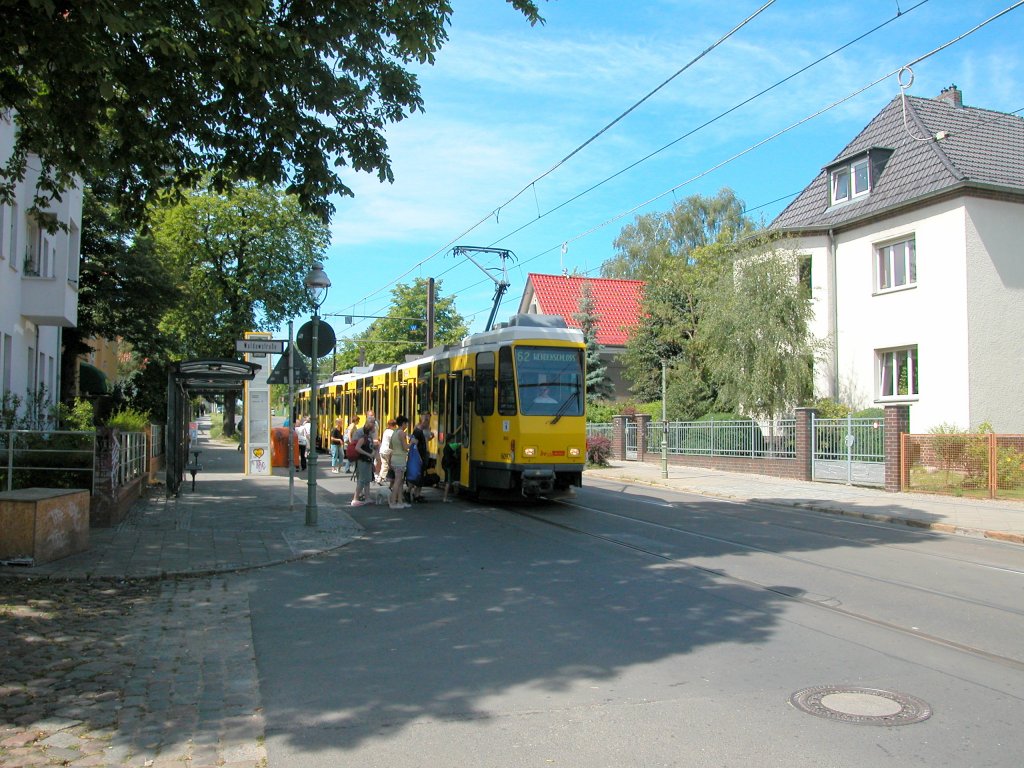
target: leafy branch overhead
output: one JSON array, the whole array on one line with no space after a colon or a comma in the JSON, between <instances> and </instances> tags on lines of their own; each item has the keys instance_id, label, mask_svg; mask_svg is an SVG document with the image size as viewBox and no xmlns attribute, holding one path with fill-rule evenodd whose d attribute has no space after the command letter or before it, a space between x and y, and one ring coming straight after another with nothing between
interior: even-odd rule
<instances>
[{"instance_id":1,"label":"leafy branch overhead","mask_svg":"<svg viewBox=\"0 0 1024 768\"><path fill-rule=\"evenodd\" d=\"M384 129L423 108L419 85L409 66L430 63L445 42L452 10L450 0L340 0L336 2L276 2L272 0L199 0L189 3L147 0L82 3L26 0L5 4L0 32L0 114L12 109L18 126L17 145L0 173L0 199L11 194L15 182L24 177L30 153L39 156L45 169L37 188L38 203L70 186L73 177L116 176L125 211L141 222L145 205L163 189L186 189L208 177L219 192L247 178L296 194L304 210L327 220L333 211L331 195L352 195L342 175L354 171L374 173L383 182L393 178ZM543 21L534 0L508 0L532 25Z\"/></svg>"}]
</instances>

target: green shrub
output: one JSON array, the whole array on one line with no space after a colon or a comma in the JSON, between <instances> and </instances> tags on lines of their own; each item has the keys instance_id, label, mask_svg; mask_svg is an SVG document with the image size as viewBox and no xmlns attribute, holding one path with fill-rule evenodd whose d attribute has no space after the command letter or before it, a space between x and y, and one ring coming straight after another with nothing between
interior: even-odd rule
<instances>
[{"instance_id":1,"label":"green shrub","mask_svg":"<svg viewBox=\"0 0 1024 768\"><path fill-rule=\"evenodd\" d=\"M604 401L588 401L586 409L586 421L592 423L611 423L613 416L620 414L620 412L618 404Z\"/></svg>"},{"instance_id":2,"label":"green shrub","mask_svg":"<svg viewBox=\"0 0 1024 768\"><path fill-rule=\"evenodd\" d=\"M832 419L845 418L851 414L852 409L847 405L828 398L819 398L810 402L808 407L814 408L817 412L817 417L823 419Z\"/></svg>"},{"instance_id":3,"label":"green shrub","mask_svg":"<svg viewBox=\"0 0 1024 768\"><path fill-rule=\"evenodd\" d=\"M130 408L125 408L112 415L107 424L107 426L129 432L141 432L145 431L150 422L150 416L148 412L143 412Z\"/></svg>"},{"instance_id":4,"label":"green shrub","mask_svg":"<svg viewBox=\"0 0 1024 768\"><path fill-rule=\"evenodd\" d=\"M857 411L851 414L854 418L860 418L883 419L885 414L884 408L871 407Z\"/></svg>"},{"instance_id":5,"label":"green shrub","mask_svg":"<svg viewBox=\"0 0 1024 768\"><path fill-rule=\"evenodd\" d=\"M74 431L92 431L94 427L94 410L92 402L83 398L76 398L72 407L62 403L59 407L59 419L62 429Z\"/></svg>"}]
</instances>

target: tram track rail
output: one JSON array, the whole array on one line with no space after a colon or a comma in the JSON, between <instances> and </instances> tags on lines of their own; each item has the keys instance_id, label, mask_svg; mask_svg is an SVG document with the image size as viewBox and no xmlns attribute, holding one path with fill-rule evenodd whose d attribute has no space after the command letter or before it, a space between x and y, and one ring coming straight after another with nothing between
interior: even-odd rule
<instances>
[{"instance_id":1,"label":"tram track rail","mask_svg":"<svg viewBox=\"0 0 1024 768\"><path fill-rule=\"evenodd\" d=\"M771 594L775 597L823 611L957 652L1015 671L1024 672L1024 661L963 642L846 607L841 601L809 596L809 592L797 588L772 585L688 560L612 533L597 532L519 505L498 508L544 525L596 540L658 560ZM1024 617L1024 610L900 580L817 562L813 559L776 551L744 541L737 537L720 536L604 509L575 500L550 501L552 508L571 508L670 533L675 536L689 537L725 545L731 548L785 560L808 568L823 569L886 586L1013 616ZM896 550L955 562L959 565L996 569L1024 578L1024 571L996 566L964 558L918 551L896 545L878 544ZM762 522L758 524L787 528L852 544L859 543L856 538L772 522ZM714 499L709 501L779 512L780 508L764 503L751 503ZM672 508L674 502L634 499L638 503ZM807 516L815 513L793 510Z\"/></svg>"}]
</instances>

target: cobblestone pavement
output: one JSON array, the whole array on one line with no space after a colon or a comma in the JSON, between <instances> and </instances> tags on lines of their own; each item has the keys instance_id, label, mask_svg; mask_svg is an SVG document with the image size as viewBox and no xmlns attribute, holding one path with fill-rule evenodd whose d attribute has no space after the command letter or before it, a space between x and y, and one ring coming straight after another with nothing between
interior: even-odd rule
<instances>
[{"instance_id":1,"label":"cobblestone pavement","mask_svg":"<svg viewBox=\"0 0 1024 768\"><path fill-rule=\"evenodd\" d=\"M248 595L230 576L192 579L138 582L65 582L22 579L0 580L0 765L9 768L37 766L154 766L265 768L263 724L250 623Z\"/></svg>"}]
</instances>

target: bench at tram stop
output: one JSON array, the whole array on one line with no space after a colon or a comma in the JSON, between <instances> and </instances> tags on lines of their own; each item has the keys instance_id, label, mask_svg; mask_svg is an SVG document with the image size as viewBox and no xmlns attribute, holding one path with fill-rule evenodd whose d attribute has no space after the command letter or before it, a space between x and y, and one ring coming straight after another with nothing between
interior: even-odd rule
<instances>
[{"instance_id":1,"label":"bench at tram stop","mask_svg":"<svg viewBox=\"0 0 1024 768\"><path fill-rule=\"evenodd\" d=\"M184 469L191 474L192 484L192 490L194 493L195 489L196 475L203 470L203 466L199 462L199 457L202 451L200 450L192 450L193 460L189 463L185 465Z\"/></svg>"}]
</instances>

